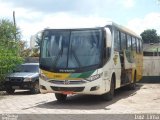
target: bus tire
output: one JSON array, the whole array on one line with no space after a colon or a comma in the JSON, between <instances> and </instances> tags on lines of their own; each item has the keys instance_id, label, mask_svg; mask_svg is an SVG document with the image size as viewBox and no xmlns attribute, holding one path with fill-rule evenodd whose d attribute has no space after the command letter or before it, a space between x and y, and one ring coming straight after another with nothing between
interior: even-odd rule
<instances>
[{"instance_id":1,"label":"bus tire","mask_svg":"<svg viewBox=\"0 0 160 120\"><path fill-rule=\"evenodd\" d=\"M102 95L102 97L103 99L108 101L112 100L114 96L115 86L115 82L112 76L110 87L110 91L109 92Z\"/></svg>"},{"instance_id":2,"label":"bus tire","mask_svg":"<svg viewBox=\"0 0 160 120\"><path fill-rule=\"evenodd\" d=\"M134 79L133 83L130 83L127 88L130 90L135 90L136 88L136 71L134 75Z\"/></svg>"},{"instance_id":3,"label":"bus tire","mask_svg":"<svg viewBox=\"0 0 160 120\"><path fill-rule=\"evenodd\" d=\"M66 100L67 96L67 95L59 93L55 93L55 96L57 100L58 101L62 102Z\"/></svg>"}]
</instances>

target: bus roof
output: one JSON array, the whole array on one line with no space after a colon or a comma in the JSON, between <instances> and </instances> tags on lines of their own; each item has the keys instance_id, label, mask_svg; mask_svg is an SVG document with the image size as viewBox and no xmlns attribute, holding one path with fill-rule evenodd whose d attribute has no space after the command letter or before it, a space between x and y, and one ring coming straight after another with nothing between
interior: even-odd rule
<instances>
[{"instance_id":1,"label":"bus roof","mask_svg":"<svg viewBox=\"0 0 160 120\"><path fill-rule=\"evenodd\" d=\"M115 23L116 22L111 21L107 21L104 25L104 23L100 24L96 24L87 26L79 26L77 27L73 26L75 27L71 27L57 28L58 27L51 29L53 28L47 28L44 30L52 30L50 29L55 30L62 30L75 29L73 30L80 29L91 29L96 28L94 29L98 28L96 29L100 28L108 26L108 25L113 26L119 29L120 30L135 36L139 38L141 38L141 37L131 30L125 27Z\"/></svg>"},{"instance_id":2,"label":"bus roof","mask_svg":"<svg viewBox=\"0 0 160 120\"><path fill-rule=\"evenodd\" d=\"M110 25L114 26L120 30L135 36L141 39L141 37L130 29L127 28L123 26L117 24L113 22L107 22L109 23L105 26Z\"/></svg>"}]
</instances>

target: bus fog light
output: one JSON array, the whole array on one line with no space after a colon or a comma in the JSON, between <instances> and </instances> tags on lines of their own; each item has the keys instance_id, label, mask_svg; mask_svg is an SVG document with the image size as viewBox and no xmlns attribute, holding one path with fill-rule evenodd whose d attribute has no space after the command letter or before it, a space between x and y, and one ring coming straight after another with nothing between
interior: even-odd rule
<instances>
[{"instance_id":1,"label":"bus fog light","mask_svg":"<svg viewBox=\"0 0 160 120\"><path fill-rule=\"evenodd\" d=\"M95 87L91 87L90 91L94 91L99 89L101 87L97 86L93 86Z\"/></svg>"}]
</instances>

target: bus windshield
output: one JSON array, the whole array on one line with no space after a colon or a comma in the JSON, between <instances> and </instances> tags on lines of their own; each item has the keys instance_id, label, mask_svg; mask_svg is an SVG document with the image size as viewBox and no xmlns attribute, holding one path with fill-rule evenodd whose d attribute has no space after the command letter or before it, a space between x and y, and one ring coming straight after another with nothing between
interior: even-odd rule
<instances>
[{"instance_id":1,"label":"bus windshield","mask_svg":"<svg viewBox=\"0 0 160 120\"><path fill-rule=\"evenodd\" d=\"M101 42L102 34L101 30L97 29L92 30L88 29L89 30L52 30L44 31L43 40L42 39L41 50L41 57L40 62L41 66L44 66L51 69L57 68L58 69L62 68L63 69L67 69L69 68L74 69L92 66L100 64L100 59L101 53L100 55L101 46Z\"/></svg>"}]
</instances>

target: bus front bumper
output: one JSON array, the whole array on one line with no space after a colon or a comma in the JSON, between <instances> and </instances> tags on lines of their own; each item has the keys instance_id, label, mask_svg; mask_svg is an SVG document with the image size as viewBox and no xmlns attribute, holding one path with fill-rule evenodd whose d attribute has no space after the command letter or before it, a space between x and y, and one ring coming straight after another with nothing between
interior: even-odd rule
<instances>
[{"instance_id":1,"label":"bus front bumper","mask_svg":"<svg viewBox=\"0 0 160 120\"><path fill-rule=\"evenodd\" d=\"M109 91L110 90L106 90L106 87L103 82L102 79L99 79L94 81L81 84L56 84L40 79L40 89L41 93L55 93L70 94L84 94L99 95L103 94Z\"/></svg>"}]
</instances>

